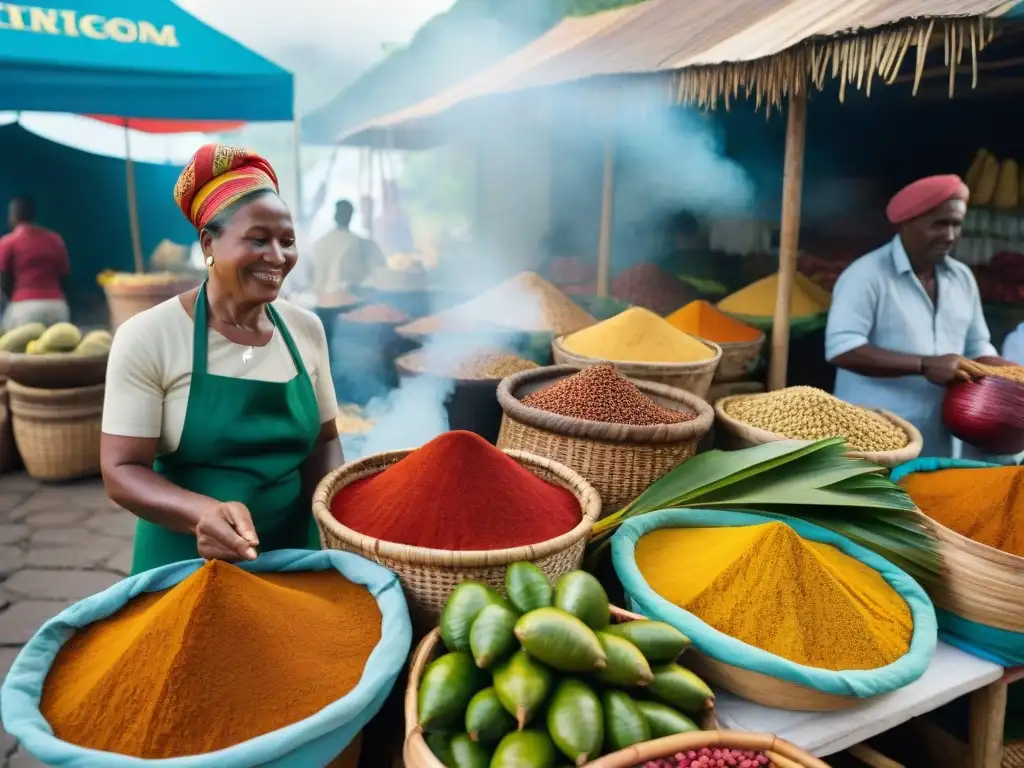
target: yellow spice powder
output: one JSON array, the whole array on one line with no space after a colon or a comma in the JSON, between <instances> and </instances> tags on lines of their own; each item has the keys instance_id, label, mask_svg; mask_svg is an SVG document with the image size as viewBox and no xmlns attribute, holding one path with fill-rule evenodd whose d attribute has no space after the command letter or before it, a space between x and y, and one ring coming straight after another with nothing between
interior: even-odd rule
<instances>
[{"instance_id":1,"label":"yellow spice powder","mask_svg":"<svg viewBox=\"0 0 1024 768\"><path fill-rule=\"evenodd\" d=\"M909 606L878 572L828 544L805 540L782 521L734 528L666 528L645 535L636 546L636 563L650 587L665 599L691 613L724 634L798 664L836 671L879 668L895 661L908 651L913 628Z\"/></svg>"},{"instance_id":2,"label":"yellow spice powder","mask_svg":"<svg viewBox=\"0 0 1024 768\"><path fill-rule=\"evenodd\" d=\"M662 317L644 308L633 307L607 320L572 334L563 339L563 346L572 353L600 360L618 362L683 363L704 361L714 357L714 351L698 339L677 329Z\"/></svg>"},{"instance_id":3,"label":"yellow spice powder","mask_svg":"<svg viewBox=\"0 0 1024 768\"><path fill-rule=\"evenodd\" d=\"M774 313L778 288L778 274L774 274L753 283L723 299L717 305L720 310L733 314L760 317L771 317ZM795 277L791 300L790 318L806 317L820 314L829 308L831 298L829 293L798 273Z\"/></svg>"}]
</instances>

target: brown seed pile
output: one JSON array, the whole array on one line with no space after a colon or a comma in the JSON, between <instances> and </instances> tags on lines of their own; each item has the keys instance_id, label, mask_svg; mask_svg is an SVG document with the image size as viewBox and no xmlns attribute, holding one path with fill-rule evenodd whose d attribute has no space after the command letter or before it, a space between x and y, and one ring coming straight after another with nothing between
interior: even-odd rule
<instances>
[{"instance_id":1,"label":"brown seed pile","mask_svg":"<svg viewBox=\"0 0 1024 768\"><path fill-rule=\"evenodd\" d=\"M422 352L417 352L404 356L398 360L403 367L419 373L431 373L435 375L457 379L479 380L488 379L501 379L519 372L539 367L535 362L498 350L458 350L444 351L436 350L429 355Z\"/></svg>"},{"instance_id":2,"label":"brown seed pile","mask_svg":"<svg viewBox=\"0 0 1024 768\"><path fill-rule=\"evenodd\" d=\"M497 327L518 332L549 332L559 335L568 334L594 324L595 319L550 282L533 272L523 272L463 304L403 326L400 332L413 335L427 335L443 331L480 332L482 323L486 327Z\"/></svg>"},{"instance_id":3,"label":"brown seed pile","mask_svg":"<svg viewBox=\"0 0 1024 768\"><path fill-rule=\"evenodd\" d=\"M796 440L819 440L832 437L843 437L849 449L862 452L880 452L896 450L906 447L910 438L900 427L881 416L863 408L845 402L820 389L800 386L759 394L737 397L727 402L723 407L727 415L745 424Z\"/></svg>"},{"instance_id":4,"label":"brown seed pile","mask_svg":"<svg viewBox=\"0 0 1024 768\"><path fill-rule=\"evenodd\" d=\"M961 361L960 368L966 372L974 378L981 378L987 376L995 376L1019 383L1024 383L1024 367L1020 366L992 366L965 359Z\"/></svg>"},{"instance_id":5,"label":"brown seed pile","mask_svg":"<svg viewBox=\"0 0 1024 768\"><path fill-rule=\"evenodd\" d=\"M525 405L560 415L591 421L639 426L648 426L680 423L696 419L695 414L667 408L654 401L621 374L610 363L593 366L527 396L522 401Z\"/></svg>"},{"instance_id":6,"label":"brown seed pile","mask_svg":"<svg viewBox=\"0 0 1024 768\"><path fill-rule=\"evenodd\" d=\"M355 323L376 324L396 324L408 322L409 318L399 310L386 304L379 303L368 305L340 315L341 320Z\"/></svg>"},{"instance_id":7,"label":"brown seed pile","mask_svg":"<svg viewBox=\"0 0 1024 768\"><path fill-rule=\"evenodd\" d=\"M668 315L698 297L691 288L676 277L657 266L649 263L642 263L625 270L614 278L611 285L611 292L614 297L634 305L644 307L661 315Z\"/></svg>"}]
</instances>

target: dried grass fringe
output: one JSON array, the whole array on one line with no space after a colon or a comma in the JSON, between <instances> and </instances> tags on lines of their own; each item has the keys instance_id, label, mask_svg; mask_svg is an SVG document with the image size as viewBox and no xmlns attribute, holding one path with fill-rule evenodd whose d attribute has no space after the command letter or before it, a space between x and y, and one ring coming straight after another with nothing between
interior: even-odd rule
<instances>
[{"instance_id":1,"label":"dried grass fringe","mask_svg":"<svg viewBox=\"0 0 1024 768\"><path fill-rule=\"evenodd\" d=\"M944 29L944 61L949 70L949 96L953 96L957 72L968 47L972 74L972 89L978 85L978 54L993 38L995 26L994 20L984 17L942 20L924 19L904 25L887 27L851 36L812 40L768 57L752 61L688 68L677 73L676 97L679 102L713 110L722 99L726 109L742 96L755 99L757 109L764 105L769 113L773 108L780 109L787 95L806 89L808 82L821 91L828 77L839 80L839 100L844 102L847 86L854 86L870 96L873 82L876 77L888 85L894 82L911 47L915 46L916 62L912 93L917 94L924 72L925 63L937 25Z\"/></svg>"}]
</instances>

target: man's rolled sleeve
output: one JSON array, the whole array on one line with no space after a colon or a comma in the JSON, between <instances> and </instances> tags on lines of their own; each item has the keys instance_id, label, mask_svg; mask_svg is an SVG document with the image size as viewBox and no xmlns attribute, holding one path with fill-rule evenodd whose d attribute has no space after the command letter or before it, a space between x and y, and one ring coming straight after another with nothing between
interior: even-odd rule
<instances>
[{"instance_id":1,"label":"man's rolled sleeve","mask_svg":"<svg viewBox=\"0 0 1024 768\"><path fill-rule=\"evenodd\" d=\"M825 357L830 362L840 356L869 343L875 320L879 295L877 281L873 275L865 273L866 263L855 262L841 275L834 288L826 329L825 346Z\"/></svg>"}]
</instances>

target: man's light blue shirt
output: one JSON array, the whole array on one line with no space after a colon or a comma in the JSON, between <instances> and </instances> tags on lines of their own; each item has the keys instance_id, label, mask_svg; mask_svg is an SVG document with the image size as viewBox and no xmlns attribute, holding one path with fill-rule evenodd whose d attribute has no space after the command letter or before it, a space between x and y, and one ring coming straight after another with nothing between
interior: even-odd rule
<instances>
[{"instance_id":1,"label":"man's light blue shirt","mask_svg":"<svg viewBox=\"0 0 1024 768\"><path fill-rule=\"evenodd\" d=\"M855 260L841 275L834 288L826 332L826 357L829 361L866 344L901 353L924 356L956 354L972 359L997 354L984 318L977 282L968 266L948 257L936 268L938 310L915 273L898 235L889 243ZM886 409L913 423L921 432L924 440L923 456L954 456L953 439L942 423L941 408L945 390L919 375L890 378L874 378L839 369L834 392L838 398L867 407Z\"/></svg>"}]
</instances>

